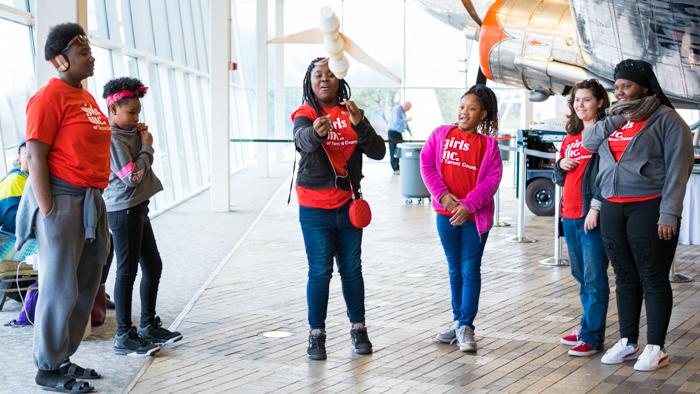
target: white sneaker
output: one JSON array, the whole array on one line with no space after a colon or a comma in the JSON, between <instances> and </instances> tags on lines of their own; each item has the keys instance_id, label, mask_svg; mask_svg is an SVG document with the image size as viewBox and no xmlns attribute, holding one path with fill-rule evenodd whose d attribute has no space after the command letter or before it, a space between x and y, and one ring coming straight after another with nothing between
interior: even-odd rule
<instances>
[{"instance_id":1,"label":"white sneaker","mask_svg":"<svg viewBox=\"0 0 700 394\"><path fill-rule=\"evenodd\" d=\"M625 361L635 359L638 357L640 350L638 346L628 345L628 338L621 338L612 348L608 349L601 359L602 364L619 364Z\"/></svg>"},{"instance_id":2,"label":"white sneaker","mask_svg":"<svg viewBox=\"0 0 700 394\"><path fill-rule=\"evenodd\" d=\"M660 346L647 344L634 366L634 369L640 371L654 371L660 368L668 365L669 359L667 354Z\"/></svg>"},{"instance_id":3,"label":"white sneaker","mask_svg":"<svg viewBox=\"0 0 700 394\"><path fill-rule=\"evenodd\" d=\"M477 345L474 336L474 331L470 327L465 325L460 327L456 331L456 336L459 346L460 351L467 352L473 352L477 350Z\"/></svg>"},{"instance_id":4,"label":"white sneaker","mask_svg":"<svg viewBox=\"0 0 700 394\"><path fill-rule=\"evenodd\" d=\"M458 327L458 322L455 321L450 327L436 335L436 340L441 343L450 344L454 343L457 339L456 338L456 331Z\"/></svg>"}]
</instances>

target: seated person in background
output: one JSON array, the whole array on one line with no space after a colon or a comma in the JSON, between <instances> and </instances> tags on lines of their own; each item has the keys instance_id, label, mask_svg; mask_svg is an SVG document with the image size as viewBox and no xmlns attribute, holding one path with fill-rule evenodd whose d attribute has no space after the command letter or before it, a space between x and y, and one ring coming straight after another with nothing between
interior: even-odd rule
<instances>
[{"instance_id":1,"label":"seated person in background","mask_svg":"<svg viewBox=\"0 0 700 394\"><path fill-rule=\"evenodd\" d=\"M25 140L21 140L18 147L18 157L15 163L15 167L0 182L0 229L6 232L14 234L15 230L15 221L17 210L28 176L28 166L26 144Z\"/></svg>"}]
</instances>

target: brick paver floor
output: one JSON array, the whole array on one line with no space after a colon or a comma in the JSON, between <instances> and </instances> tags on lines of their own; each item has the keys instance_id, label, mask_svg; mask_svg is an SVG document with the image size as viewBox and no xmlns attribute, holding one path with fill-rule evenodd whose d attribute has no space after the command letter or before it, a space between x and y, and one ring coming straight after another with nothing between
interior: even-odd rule
<instances>
[{"instance_id":1,"label":"brick paver floor","mask_svg":"<svg viewBox=\"0 0 700 394\"><path fill-rule=\"evenodd\" d=\"M399 177L390 175L388 163L368 163L363 190L375 213L373 222L364 234L363 267L366 289L367 324L375 352L370 356L357 356L351 350L348 322L337 273L332 280L327 323L328 361L309 361L306 356L307 333L305 292L306 263L296 204L286 205L286 195L280 194L246 240L192 306L179 328L188 337L182 343L156 357L130 387L134 393L171 392L277 392L430 392L566 392L695 392L700 390L700 282L674 285L674 308L667 344L671 365L653 373L634 372L632 363L610 366L600 364L600 357L577 358L566 355L567 348L559 344L559 337L577 328L581 313L577 287L567 268L543 267L536 262L551 255L553 218L527 216L527 235L540 240L533 244L513 244L505 241L516 232L513 227L494 229L490 234L482 264L482 288L479 314L475 322L479 349L475 354L461 353L455 346L434 343L435 332L450 324L451 314L447 269L429 205L406 205L399 194ZM700 279L700 249L681 245L677 254L677 269ZM610 273L611 291L606 348L619 338L612 269ZM516 212L511 180L507 177L502 188L503 212L513 221ZM291 336L270 339L262 334L269 331L286 331ZM646 341L644 326L640 343Z\"/></svg>"}]
</instances>

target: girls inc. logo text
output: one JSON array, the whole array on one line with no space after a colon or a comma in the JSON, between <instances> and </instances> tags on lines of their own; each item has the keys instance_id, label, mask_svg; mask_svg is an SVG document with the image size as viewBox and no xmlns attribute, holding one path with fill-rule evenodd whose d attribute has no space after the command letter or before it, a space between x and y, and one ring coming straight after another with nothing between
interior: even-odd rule
<instances>
[{"instance_id":1,"label":"girls inc. logo text","mask_svg":"<svg viewBox=\"0 0 700 394\"><path fill-rule=\"evenodd\" d=\"M581 156L581 152L580 149L582 146L582 141L576 141L576 142L569 144L566 148L565 153L565 157L570 158L577 158Z\"/></svg>"}]
</instances>

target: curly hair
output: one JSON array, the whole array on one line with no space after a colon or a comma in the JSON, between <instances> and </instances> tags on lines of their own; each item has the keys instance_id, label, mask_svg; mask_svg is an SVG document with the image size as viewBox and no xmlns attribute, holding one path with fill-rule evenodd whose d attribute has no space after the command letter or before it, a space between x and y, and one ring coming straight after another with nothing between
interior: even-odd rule
<instances>
[{"instance_id":1,"label":"curly hair","mask_svg":"<svg viewBox=\"0 0 700 394\"><path fill-rule=\"evenodd\" d=\"M565 127L566 132L571 135L577 135L584 129L583 121L579 118L574 109L574 103L576 92L581 89L586 89L590 90L595 98L603 101L603 105L597 110L596 120L602 119L605 115L605 111L610 105L609 97L603 86L596 79L589 79L587 80L579 81L572 88L567 101L569 112Z\"/></svg>"},{"instance_id":2,"label":"curly hair","mask_svg":"<svg viewBox=\"0 0 700 394\"><path fill-rule=\"evenodd\" d=\"M463 98L468 95L474 95L479 101L483 109L487 111L487 115L485 119L480 122L478 126L478 131L485 135L494 136L498 133L498 107L496 95L491 89L482 84L478 84L471 87L461 98Z\"/></svg>"},{"instance_id":3,"label":"curly hair","mask_svg":"<svg viewBox=\"0 0 700 394\"><path fill-rule=\"evenodd\" d=\"M313 91L311 84L311 72L318 63L327 59L324 57L318 57L312 60L307 69L303 82L303 93L302 104L307 103L313 107L317 115L320 116L323 112L323 111L319 102ZM336 98L339 103L351 97L351 89L347 82L343 79L339 79L339 86L336 94Z\"/></svg>"},{"instance_id":4,"label":"curly hair","mask_svg":"<svg viewBox=\"0 0 700 394\"><path fill-rule=\"evenodd\" d=\"M145 86L138 78L123 77L108 81L105 85L103 91L103 99L115 93L125 90L136 92L138 98L142 98L146 93L145 91L140 91L137 89ZM134 97L126 97L116 102L117 106L121 106Z\"/></svg>"},{"instance_id":5,"label":"curly hair","mask_svg":"<svg viewBox=\"0 0 700 394\"><path fill-rule=\"evenodd\" d=\"M71 40L78 35L86 35L85 31L79 24L73 23L65 23L54 26L51 28L46 41L44 51L45 60L49 60L62 53L62 52Z\"/></svg>"}]
</instances>

